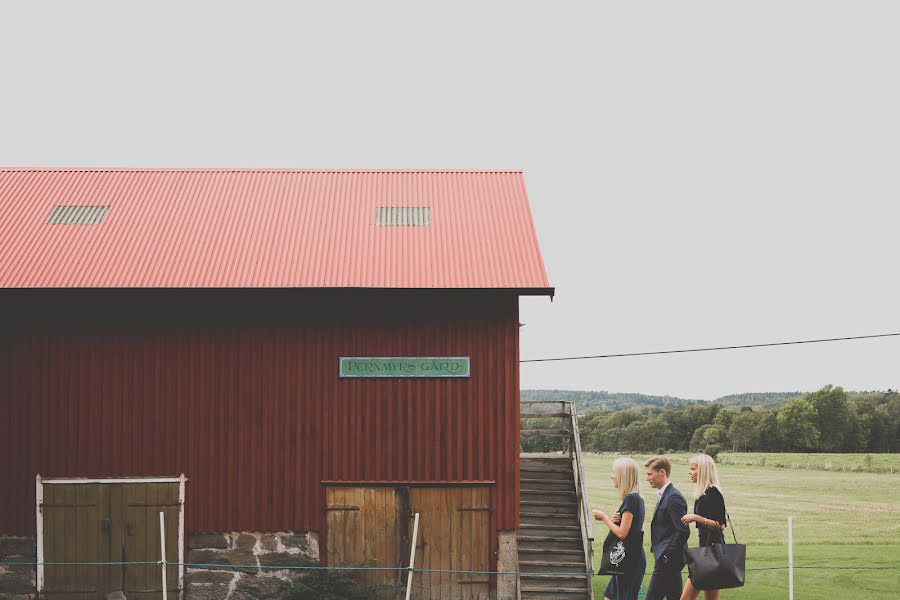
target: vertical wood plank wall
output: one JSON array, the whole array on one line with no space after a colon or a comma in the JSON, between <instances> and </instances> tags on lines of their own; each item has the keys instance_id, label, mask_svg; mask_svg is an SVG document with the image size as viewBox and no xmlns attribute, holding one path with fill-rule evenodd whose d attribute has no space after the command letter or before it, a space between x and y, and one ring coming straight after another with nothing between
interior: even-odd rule
<instances>
[{"instance_id":1,"label":"vertical wood plank wall","mask_svg":"<svg viewBox=\"0 0 900 600\"><path fill-rule=\"evenodd\" d=\"M518 328L518 299L515 292L417 293L368 294L350 291L328 295L158 291L102 292L78 295L32 293L3 306L0 324L0 439L0 534L35 535L34 477L98 477L187 475L186 527L188 531L321 530L325 522L320 481L496 481L492 496L492 530L518 527ZM338 356L446 356L471 355L471 379L338 380Z\"/></svg>"}]
</instances>

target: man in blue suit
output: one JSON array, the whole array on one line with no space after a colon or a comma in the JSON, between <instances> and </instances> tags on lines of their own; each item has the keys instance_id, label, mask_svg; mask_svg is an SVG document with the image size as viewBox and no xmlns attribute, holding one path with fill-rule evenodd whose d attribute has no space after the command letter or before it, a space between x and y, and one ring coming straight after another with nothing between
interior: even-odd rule
<instances>
[{"instance_id":1,"label":"man in blue suit","mask_svg":"<svg viewBox=\"0 0 900 600\"><path fill-rule=\"evenodd\" d=\"M690 533L689 528L680 521L687 511L687 504L683 495L670 483L671 462L667 457L658 456L645 463L647 480L657 491L658 500L651 523L651 550L655 559L655 564L644 600L679 600L682 592L682 583L681 572L684 565L683 551Z\"/></svg>"}]
</instances>

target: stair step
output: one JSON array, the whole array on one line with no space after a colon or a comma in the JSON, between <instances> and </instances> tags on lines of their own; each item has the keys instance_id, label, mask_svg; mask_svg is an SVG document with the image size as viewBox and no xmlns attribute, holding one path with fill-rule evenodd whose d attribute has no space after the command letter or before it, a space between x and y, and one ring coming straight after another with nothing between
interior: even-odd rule
<instances>
[{"instance_id":1,"label":"stair step","mask_svg":"<svg viewBox=\"0 0 900 600\"><path fill-rule=\"evenodd\" d=\"M543 467L529 467L522 465L519 469L519 477L523 477L533 479L571 479L572 475L572 465L566 466L562 465L553 468Z\"/></svg>"},{"instance_id":2,"label":"stair step","mask_svg":"<svg viewBox=\"0 0 900 600\"><path fill-rule=\"evenodd\" d=\"M537 500L542 502L563 503L570 503L574 504L578 498L578 494L573 490L529 490L521 489L519 493L520 502L524 501Z\"/></svg>"},{"instance_id":3,"label":"stair step","mask_svg":"<svg viewBox=\"0 0 900 600\"><path fill-rule=\"evenodd\" d=\"M560 576L550 576L554 579L535 579L531 576L521 576L521 588L524 598L524 592L538 592L558 594L559 593L578 593L585 594L587 591L587 583L585 583L583 578Z\"/></svg>"},{"instance_id":4,"label":"stair step","mask_svg":"<svg viewBox=\"0 0 900 600\"><path fill-rule=\"evenodd\" d=\"M537 539L554 540L564 540L569 541L576 540L580 542L581 538L581 533L580 529L566 530L560 530L548 527L520 529L517 535L517 539L521 539L524 537Z\"/></svg>"},{"instance_id":5,"label":"stair step","mask_svg":"<svg viewBox=\"0 0 900 600\"><path fill-rule=\"evenodd\" d=\"M584 572L584 565L581 565L581 573L565 574L543 573L538 574L520 575L523 579L527 578L530 582L570 580L583 582L591 577L584 575L579 574Z\"/></svg>"},{"instance_id":6,"label":"stair step","mask_svg":"<svg viewBox=\"0 0 900 600\"><path fill-rule=\"evenodd\" d=\"M575 507L569 507L565 510L559 510L558 507L548 506L543 507L527 506L529 507L522 506L522 512L519 514L522 515L521 523L538 525L536 524L564 524L571 525L580 524L579 520L578 513ZM527 515L522 513L527 512Z\"/></svg>"},{"instance_id":7,"label":"stair step","mask_svg":"<svg viewBox=\"0 0 900 600\"><path fill-rule=\"evenodd\" d=\"M571 552L583 557L583 543L581 539L557 540L549 540L542 538L529 540L517 539L518 549L522 554L539 550L548 550L558 552Z\"/></svg>"},{"instance_id":8,"label":"stair step","mask_svg":"<svg viewBox=\"0 0 900 600\"><path fill-rule=\"evenodd\" d=\"M567 531L573 531L580 534L581 529L580 525L555 525L551 526L538 524L520 524L520 530L530 531L547 530L560 531L558 532Z\"/></svg>"},{"instance_id":9,"label":"stair step","mask_svg":"<svg viewBox=\"0 0 900 600\"><path fill-rule=\"evenodd\" d=\"M525 560L519 562L519 571L523 573L541 573L546 572L564 574L570 574L574 573L585 572L585 563L576 561L564 560L555 561L547 560Z\"/></svg>"},{"instance_id":10,"label":"stair step","mask_svg":"<svg viewBox=\"0 0 900 600\"><path fill-rule=\"evenodd\" d=\"M577 513L578 505L574 500L569 501L563 500L550 503L546 501L534 500L520 500L520 510L545 514L567 514L577 518L578 512Z\"/></svg>"},{"instance_id":11,"label":"stair step","mask_svg":"<svg viewBox=\"0 0 900 600\"><path fill-rule=\"evenodd\" d=\"M530 499L534 498L547 496L568 498L573 499L577 499L577 494L573 489L572 491L566 490L535 490L521 489L520 492L521 496L526 496Z\"/></svg>"},{"instance_id":12,"label":"stair step","mask_svg":"<svg viewBox=\"0 0 900 600\"><path fill-rule=\"evenodd\" d=\"M566 594L579 593L583 595L587 593L587 584L577 578L565 578L556 580L540 581L526 581L524 577L521 580L521 589L525 598L524 592L541 592L545 594L552 594L556 595L561 593Z\"/></svg>"},{"instance_id":13,"label":"stair step","mask_svg":"<svg viewBox=\"0 0 900 600\"><path fill-rule=\"evenodd\" d=\"M548 529L552 529L560 525L568 526L567 525L575 526L579 520L568 515L560 515L560 517L554 515L547 519L542 519L535 517L529 517L526 519L523 518L519 526L520 530L524 525L533 525L537 527L542 527ZM580 524L577 528L581 529Z\"/></svg>"},{"instance_id":14,"label":"stair step","mask_svg":"<svg viewBox=\"0 0 900 600\"><path fill-rule=\"evenodd\" d=\"M571 479L521 479L521 490L526 491L533 491L544 490L550 492L572 492L575 488L575 481Z\"/></svg>"},{"instance_id":15,"label":"stair step","mask_svg":"<svg viewBox=\"0 0 900 600\"><path fill-rule=\"evenodd\" d=\"M538 591L527 591L522 591L520 598L524 600L585 600L590 597L584 589L579 592L568 592L563 590L558 593L554 592Z\"/></svg>"},{"instance_id":16,"label":"stair step","mask_svg":"<svg viewBox=\"0 0 900 600\"><path fill-rule=\"evenodd\" d=\"M541 547L526 547L518 549L520 560L549 560L580 561L584 561L584 551L582 547L574 548L561 549ZM528 555L526 558L521 555Z\"/></svg>"},{"instance_id":17,"label":"stair step","mask_svg":"<svg viewBox=\"0 0 900 600\"><path fill-rule=\"evenodd\" d=\"M573 480L570 478L546 479L542 478L520 478L520 482L523 484L527 483L544 484L556 484L565 485L572 484Z\"/></svg>"},{"instance_id":18,"label":"stair step","mask_svg":"<svg viewBox=\"0 0 900 600\"><path fill-rule=\"evenodd\" d=\"M521 551L526 551L538 549L569 550L577 551L583 553L583 543L581 538L548 538L540 536L517 536L517 542L518 546Z\"/></svg>"}]
</instances>

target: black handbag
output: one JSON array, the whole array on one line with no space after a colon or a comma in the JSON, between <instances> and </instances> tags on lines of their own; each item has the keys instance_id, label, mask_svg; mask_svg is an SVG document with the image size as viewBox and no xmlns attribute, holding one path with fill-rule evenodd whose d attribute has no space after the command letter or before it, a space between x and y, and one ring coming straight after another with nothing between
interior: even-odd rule
<instances>
[{"instance_id":1,"label":"black handbag","mask_svg":"<svg viewBox=\"0 0 900 600\"><path fill-rule=\"evenodd\" d=\"M688 567L689 577L694 588L698 590L714 590L740 587L744 585L745 573L746 545L738 544L731 519L726 513L727 520L731 527L735 543L729 544L721 543L714 543L704 547L686 548L684 552L685 561Z\"/></svg>"},{"instance_id":2,"label":"black handbag","mask_svg":"<svg viewBox=\"0 0 900 600\"><path fill-rule=\"evenodd\" d=\"M597 575L630 575L635 573L640 560L643 541L643 531L630 532L625 540L621 540L610 531L604 542L600 568Z\"/></svg>"}]
</instances>

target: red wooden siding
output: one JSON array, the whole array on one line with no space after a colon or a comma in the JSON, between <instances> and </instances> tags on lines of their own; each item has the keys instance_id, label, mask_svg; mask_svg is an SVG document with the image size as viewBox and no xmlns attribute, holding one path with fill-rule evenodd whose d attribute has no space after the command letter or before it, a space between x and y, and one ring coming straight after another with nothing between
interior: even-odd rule
<instances>
[{"instance_id":1,"label":"red wooden siding","mask_svg":"<svg viewBox=\"0 0 900 600\"><path fill-rule=\"evenodd\" d=\"M496 529L516 529L518 518L518 309L516 296L506 293L333 293L329 295L279 292L157 291L111 292L24 292L10 303L4 295L6 321L0 330L0 445L0 533L34 535L34 477L188 475L186 524L189 531L273 530L321 530L324 522L320 481L496 481L493 518ZM341 380L336 376L340 356L471 356L471 379Z\"/></svg>"}]
</instances>

